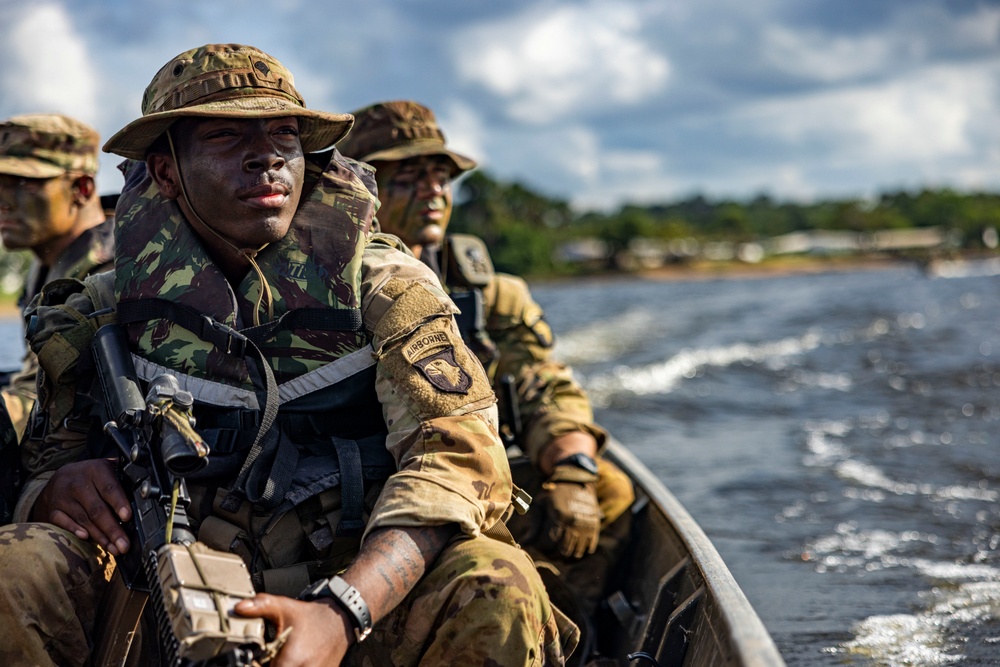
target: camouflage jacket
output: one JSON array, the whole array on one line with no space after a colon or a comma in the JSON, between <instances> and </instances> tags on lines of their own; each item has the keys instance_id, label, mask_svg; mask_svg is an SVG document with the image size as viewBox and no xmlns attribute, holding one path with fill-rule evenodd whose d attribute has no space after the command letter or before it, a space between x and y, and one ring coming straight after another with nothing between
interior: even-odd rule
<instances>
[{"instance_id":1,"label":"camouflage jacket","mask_svg":"<svg viewBox=\"0 0 1000 667\"><path fill-rule=\"evenodd\" d=\"M510 504L512 489L509 467L497 434L495 398L480 364L462 342L453 318L456 309L428 268L398 248L393 237L376 242L362 242L344 259L358 268L358 301L365 344L353 350L374 360L375 389L388 433L385 446L397 465L375 502L365 529L457 523L466 534L475 535L494 527ZM39 438L26 440L24 458L29 477L14 518L23 521L51 473L63 465L90 456L85 435L73 422L85 416L77 414L76 394L83 389L76 357L66 356L68 339L76 342L74 349L84 349L98 322L85 316L101 309L93 297L95 284L109 279L102 275L82 283L69 281L48 286L28 313L38 318L30 343L42 366L39 400L42 419L48 420ZM161 356L158 362L186 375L195 371L174 360L190 358L179 351L175 355ZM303 366L289 373L279 388L301 381L311 373ZM355 219L367 239L371 215ZM282 350L264 353L275 368ZM285 248L286 257L293 257L298 248ZM312 356L308 348L299 346L303 358ZM147 267L147 275L155 275L155 264ZM336 350L341 359L350 350ZM119 217L125 217L120 201ZM339 205L335 196L328 203Z\"/></svg>"},{"instance_id":2,"label":"camouflage jacket","mask_svg":"<svg viewBox=\"0 0 1000 667\"><path fill-rule=\"evenodd\" d=\"M87 230L70 244L53 267L46 269L36 258L30 266L24 288L18 302L23 313L28 304L37 296L44 284L54 280L65 278L82 279L89 275L113 269L113 221L109 218L100 224ZM4 400L19 439L23 435L28 417L36 399L37 358L30 348L26 347L21 369L11 377L10 383L2 391Z\"/></svg>"},{"instance_id":3,"label":"camouflage jacket","mask_svg":"<svg viewBox=\"0 0 1000 667\"><path fill-rule=\"evenodd\" d=\"M446 290L457 299L462 292L479 290L482 296L484 337L468 342L486 368L503 407L506 399L499 380L506 374L513 375L522 428L518 443L535 463L547 444L558 435L582 430L594 436L600 449L607 439L606 431L594 423L592 409L586 393L574 379L570 368L554 359L552 353L554 338L541 307L533 300L526 282L515 276L494 272L485 244L476 237L454 233L448 236L438 260Z\"/></svg>"}]
</instances>

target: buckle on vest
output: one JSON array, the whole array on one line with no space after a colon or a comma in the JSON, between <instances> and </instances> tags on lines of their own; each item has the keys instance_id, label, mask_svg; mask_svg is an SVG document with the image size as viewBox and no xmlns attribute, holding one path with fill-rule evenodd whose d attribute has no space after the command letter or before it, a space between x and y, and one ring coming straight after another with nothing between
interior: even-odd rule
<instances>
[{"instance_id":1,"label":"buckle on vest","mask_svg":"<svg viewBox=\"0 0 1000 667\"><path fill-rule=\"evenodd\" d=\"M228 354L235 355L241 358L245 356L247 345L247 338L227 325L217 321L206 315L201 315L201 328L200 337L223 350Z\"/></svg>"}]
</instances>

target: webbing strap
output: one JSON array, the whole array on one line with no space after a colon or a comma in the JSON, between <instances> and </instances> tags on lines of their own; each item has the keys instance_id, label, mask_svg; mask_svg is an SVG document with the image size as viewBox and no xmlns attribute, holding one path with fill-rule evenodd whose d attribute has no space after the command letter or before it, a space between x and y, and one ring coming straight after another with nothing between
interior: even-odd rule
<instances>
[{"instance_id":1,"label":"webbing strap","mask_svg":"<svg viewBox=\"0 0 1000 667\"><path fill-rule=\"evenodd\" d=\"M462 336L466 340L485 329L485 312L481 290L472 290L464 292L453 292L449 294L450 297L460 311L454 318Z\"/></svg>"},{"instance_id":2,"label":"webbing strap","mask_svg":"<svg viewBox=\"0 0 1000 667\"><path fill-rule=\"evenodd\" d=\"M360 449L356 441L333 437L332 441L337 455L340 467L341 516L336 529L336 537L344 537L358 535L364 530L363 514L364 492L364 481Z\"/></svg>"},{"instance_id":3,"label":"webbing strap","mask_svg":"<svg viewBox=\"0 0 1000 667\"><path fill-rule=\"evenodd\" d=\"M118 321L124 325L156 319L166 319L197 335L200 339L212 344L222 352L243 359L246 354L248 342L245 336L235 329L210 317L181 304L159 298L146 298L120 302L118 306Z\"/></svg>"},{"instance_id":4,"label":"webbing strap","mask_svg":"<svg viewBox=\"0 0 1000 667\"><path fill-rule=\"evenodd\" d=\"M254 327L242 329L241 333L259 345L273 337L277 331L284 329L306 329L316 331L361 331L363 323L360 309L301 308L286 312L276 320Z\"/></svg>"}]
</instances>

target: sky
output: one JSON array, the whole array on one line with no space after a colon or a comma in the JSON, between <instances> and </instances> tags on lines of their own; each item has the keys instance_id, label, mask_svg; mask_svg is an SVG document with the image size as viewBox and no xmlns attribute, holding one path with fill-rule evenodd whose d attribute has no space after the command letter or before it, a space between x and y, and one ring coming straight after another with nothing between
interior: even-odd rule
<instances>
[{"instance_id":1,"label":"sky","mask_svg":"<svg viewBox=\"0 0 1000 667\"><path fill-rule=\"evenodd\" d=\"M288 66L308 107L345 113L377 101L413 98L434 110L451 146L477 160L490 175L569 202L578 210L612 210L622 205L663 203L694 195L745 200L763 194L782 201L808 202L826 198L871 198L888 191L949 187L964 191L1000 190L1000 2L980 0L371 0L272 0L0 0L0 118L22 113L61 112L90 123L106 138L140 115L141 94L158 69L181 52L208 43L235 42L259 47ZM103 194L120 190L116 156L104 155L97 183Z\"/></svg>"}]
</instances>

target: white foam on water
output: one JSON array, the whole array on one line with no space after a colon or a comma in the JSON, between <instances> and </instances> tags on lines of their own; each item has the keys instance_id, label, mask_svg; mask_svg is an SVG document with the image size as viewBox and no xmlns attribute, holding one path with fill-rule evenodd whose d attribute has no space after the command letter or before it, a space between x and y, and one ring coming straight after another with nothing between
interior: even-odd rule
<instances>
[{"instance_id":1,"label":"white foam on water","mask_svg":"<svg viewBox=\"0 0 1000 667\"><path fill-rule=\"evenodd\" d=\"M611 397L623 391L638 395L669 393L682 379L695 377L702 368L709 367L726 367L736 363L756 364L778 357L802 354L819 346L821 338L818 332L808 332L801 336L753 344L744 343L700 349L685 349L663 362L636 368L621 365L611 372L589 376L583 381L594 405L606 406Z\"/></svg>"},{"instance_id":2,"label":"white foam on water","mask_svg":"<svg viewBox=\"0 0 1000 667\"><path fill-rule=\"evenodd\" d=\"M648 310L635 310L608 320L603 320L584 327L556 335L553 353L555 357L570 365L576 365L601 362L613 359L624 351L634 348L649 338L649 333L654 327L658 315Z\"/></svg>"},{"instance_id":3,"label":"white foam on water","mask_svg":"<svg viewBox=\"0 0 1000 667\"><path fill-rule=\"evenodd\" d=\"M870 341L890 334L897 329L923 328L925 320L921 314L901 314L893 320L881 317L858 329L847 329L830 334L815 327L798 336L754 343L740 342L729 345L698 349L685 348L665 361L639 367L619 366L610 372L579 377L596 407L607 407L615 395L628 392L638 395L668 393L683 380L696 377L707 367L723 368L739 363L746 365L762 364L771 370L778 371L794 366L793 358L822 346L849 345L861 340ZM614 358L611 352L625 348L648 336L648 327L653 321L653 315L647 311L637 311L616 320L573 332L559 347L561 359L570 363L590 362ZM827 372L793 368L788 378L778 387L779 391L789 392L805 386L848 392L853 386L853 379L849 373Z\"/></svg>"}]
</instances>

